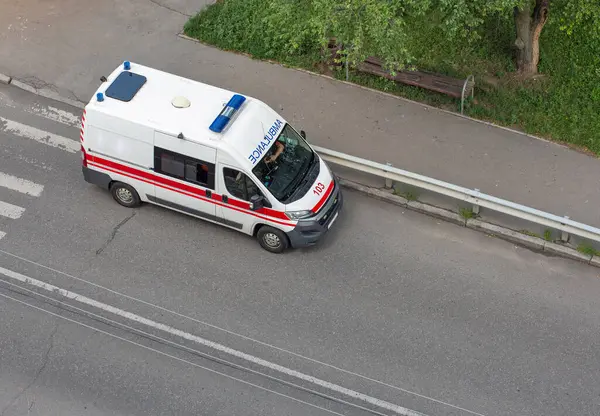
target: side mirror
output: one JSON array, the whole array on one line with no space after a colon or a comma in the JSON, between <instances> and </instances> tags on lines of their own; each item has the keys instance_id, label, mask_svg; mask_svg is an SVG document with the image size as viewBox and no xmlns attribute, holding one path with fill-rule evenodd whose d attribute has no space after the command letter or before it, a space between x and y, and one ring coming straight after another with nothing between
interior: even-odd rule
<instances>
[{"instance_id":1,"label":"side mirror","mask_svg":"<svg viewBox=\"0 0 600 416\"><path fill-rule=\"evenodd\" d=\"M264 207L264 197L260 195L256 194L250 198L250 208L252 211L256 211Z\"/></svg>"},{"instance_id":2,"label":"side mirror","mask_svg":"<svg viewBox=\"0 0 600 416\"><path fill-rule=\"evenodd\" d=\"M305 139L306 141L306 134L304 130L300 130L302 131L300 133L304 140Z\"/></svg>"}]
</instances>

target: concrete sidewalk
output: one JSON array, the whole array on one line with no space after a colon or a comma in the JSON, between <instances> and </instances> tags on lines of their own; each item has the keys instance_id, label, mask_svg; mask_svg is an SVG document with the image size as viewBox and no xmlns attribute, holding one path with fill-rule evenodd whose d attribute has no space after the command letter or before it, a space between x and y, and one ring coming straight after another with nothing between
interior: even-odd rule
<instances>
[{"instance_id":1,"label":"concrete sidewalk","mask_svg":"<svg viewBox=\"0 0 600 416\"><path fill-rule=\"evenodd\" d=\"M87 102L98 85L100 76L108 74L121 60L132 60L259 98L275 108L299 128L305 129L311 143L380 162L390 162L397 167L467 187L478 188L483 192L600 227L600 163L594 158L553 144L442 112L422 105L368 91L339 82L207 47L177 37L189 15L193 14L211 0L148 0L85 2L73 0L24 0L18 1L0 0L0 71L39 88L49 88L69 98Z\"/></svg>"}]
</instances>

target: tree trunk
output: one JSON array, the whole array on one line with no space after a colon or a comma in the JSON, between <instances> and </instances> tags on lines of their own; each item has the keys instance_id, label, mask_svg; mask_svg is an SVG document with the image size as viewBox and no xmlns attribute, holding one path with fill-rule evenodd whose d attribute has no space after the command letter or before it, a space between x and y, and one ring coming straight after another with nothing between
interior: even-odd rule
<instances>
[{"instance_id":1,"label":"tree trunk","mask_svg":"<svg viewBox=\"0 0 600 416\"><path fill-rule=\"evenodd\" d=\"M537 73L539 60L539 39L543 28L548 18L549 6L549 0L535 0L535 6L531 12L531 5L526 5L521 8L515 8L514 13L514 17L516 29L516 41L515 39L517 69L521 74L528 75L534 75Z\"/></svg>"}]
</instances>

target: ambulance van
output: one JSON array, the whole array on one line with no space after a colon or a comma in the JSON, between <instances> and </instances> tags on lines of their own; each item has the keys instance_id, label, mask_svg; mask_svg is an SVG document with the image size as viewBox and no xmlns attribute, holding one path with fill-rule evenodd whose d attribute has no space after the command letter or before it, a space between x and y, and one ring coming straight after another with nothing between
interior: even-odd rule
<instances>
[{"instance_id":1,"label":"ambulance van","mask_svg":"<svg viewBox=\"0 0 600 416\"><path fill-rule=\"evenodd\" d=\"M127 61L106 77L83 111L81 133L82 170L85 181L106 188L120 205L132 208L144 203L151 203L234 229L257 238L262 248L274 253L281 253L287 249L313 245L325 234L337 219L343 203L339 183L327 165L307 142L304 131L298 133L281 115L259 100Z\"/></svg>"}]
</instances>

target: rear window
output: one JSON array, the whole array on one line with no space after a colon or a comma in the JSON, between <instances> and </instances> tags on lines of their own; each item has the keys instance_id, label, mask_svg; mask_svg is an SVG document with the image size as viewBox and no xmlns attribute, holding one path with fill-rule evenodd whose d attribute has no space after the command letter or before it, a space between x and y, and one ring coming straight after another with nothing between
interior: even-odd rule
<instances>
[{"instance_id":1,"label":"rear window","mask_svg":"<svg viewBox=\"0 0 600 416\"><path fill-rule=\"evenodd\" d=\"M144 76L128 71L123 71L111 84L106 91L105 96L122 101L127 102L131 101L146 82L147 78Z\"/></svg>"}]
</instances>

